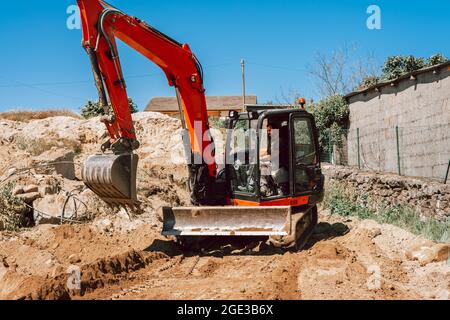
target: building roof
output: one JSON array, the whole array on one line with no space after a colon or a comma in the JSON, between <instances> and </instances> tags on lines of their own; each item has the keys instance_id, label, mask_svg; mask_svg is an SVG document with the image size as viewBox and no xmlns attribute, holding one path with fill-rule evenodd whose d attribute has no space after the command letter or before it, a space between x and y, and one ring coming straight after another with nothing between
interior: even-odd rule
<instances>
[{"instance_id":1,"label":"building roof","mask_svg":"<svg viewBox=\"0 0 450 320\"><path fill-rule=\"evenodd\" d=\"M242 96L206 96L207 107L208 111L220 111L237 110L241 110L243 106ZM176 97L153 97L145 109L145 111L162 112L160 113L169 112L178 112L178 106ZM251 104L257 104L257 95L250 95L246 97L246 103Z\"/></svg>"},{"instance_id":2,"label":"building roof","mask_svg":"<svg viewBox=\"0 0 450 320\"><path fill-rule=\"evenodd\" d=\"M352 97L361 94L365 94L373 90L378 90L385 86L390 86L395 85L399 82L408 79L414 78L418 75L430 72L436 72L446 67L450 66L450 59L444 63L424 68L405 74L395 79L387 81L377 83L377 84L361 90L352 92L343 97L347 100Z\"/></svg>"}]
</instances>

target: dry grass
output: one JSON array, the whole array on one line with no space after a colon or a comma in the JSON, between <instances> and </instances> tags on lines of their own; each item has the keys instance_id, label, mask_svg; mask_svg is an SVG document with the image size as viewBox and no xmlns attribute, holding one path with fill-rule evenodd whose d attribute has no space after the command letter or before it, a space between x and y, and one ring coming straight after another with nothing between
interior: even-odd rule
<instances>
[{"instance_id":1,"label":"dry grass","mask_svg":"<svg viewBox=\"0 0 450 320\"><path fill-rule=\"evenodd\" d=\"M71 117L79 119L82 117L72 111L68 110L60 109L53 109L51 110L44 110L38 111L26 110L22 110L12 111L0 113L0 119L4 119L14 121L24 122L28 122L32 120L37 120L44 119L52 117L61 116Z\"/></svg>"},{"instance_id":2,"label":"dry grass","mask_svg":"<svg viewBox=\"0 0 450 320\"><path fill-rule=\"evenodd\" d=\"M19 149L27 152L34 156L38 156L46 151L50 150L54 147L63 148L73 151L76 156L82 152L81 142L67 139L60 139L56 140L39 138L32 140L27 139L21 136L17 136L15 140L16 144Z\"/></svg>"}]
</instances>

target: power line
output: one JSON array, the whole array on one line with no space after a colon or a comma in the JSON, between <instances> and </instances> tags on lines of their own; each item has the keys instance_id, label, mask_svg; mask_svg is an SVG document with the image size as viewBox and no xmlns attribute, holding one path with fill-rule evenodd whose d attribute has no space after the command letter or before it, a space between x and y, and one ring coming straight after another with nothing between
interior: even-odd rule
<instances>
[{"instance_id":1,"label":"power line","mask_svg":"<svg viewBox=\"0 0 450 320\"><path fill-rule=\"evenodd\" d=\"M94 80L87 80L65 81L57 82L37 83L27 84L13 80L9 80L18 83L16 84L10 85L12 84L6 85L0 85L0 88L19 87L28 87L30 86L34 87L49 86L70 85L75 84L94 84ZM159 75L160 74L154 74L136 75L132 76L128 76L127 79L143 78L148 77ZM6 80L3 76L2 78Z\"/></svg>"},{"instance_id":2,"label":"power line","mask_svg":"<svg viewBox=\"0 0 450 320\"><path fill-rule=\"evenodd\" d=\"M87 99L79 98L81 97L76 97L58 93L40 88L37 86L26 84L16 80L10 80L2 76L0 76L0 78L4 79L5 80L15 82L18 86L19 87L26 87L35 90L40 91L47 94L58 96L74 100L85 101L87 101Z\"/></svg>"},{"instance_id":3,"label":"power line","mask_svg":"<svg viewBox=\"0 0 450 320\"><path fill-rule=\"evenodd\" d=\"M293 68L282 66L269 65L267 64L255 63L246 61L247 64L264 67L268 68L277 69L294 72L308 72L307 70L303 69Z\"/></svg>"},{"instance_id":4,"label":"power line","mask_svg":"<svg viewBox=\"0 0 450 320\"><path fill-rule=\"evenodd\" d=\"M86 102L90 99L63 94L45 89L39 87L63 86L66 85L84 84L88 84L92 85L94 84L93 80L84 80L64 81L60 81L40 83L33 83L29 84L19 81L11 79L8 79L0 75L0 78L10 82L14 82L15 84L0 85L0 89L3 88L26 87L35 90L40 91L44 93L56 96L67 98L74 100ZM287 67L285 66L280 66L250 62L246 61L246 63L251 65L274 69L284 70L291 72L307 72L307 70ZM126 79L135 79L152 77L157 76L162 74L160 73L149 73L151 74L133 75L127 76ZM225 67L236 66L236 63L220 63L222 64L209 65L205 66L205 69L210 69L221 68Z\"/></svg>"},{"instance_id":5,"label":"power line","mask_svg":"<svg viewBox=\"0 0 450 320\"><path fill-rule=\"evenodd\" d=\"M35 89L39 89L35 87L56 86L64 85L83 84L94 84L94 80L85 80L63 81L53 82L37 83L33 83L29 84L21 82L16 80L11 79L7 79L4 77L0 77L8 81L14 82L17 84L0 85L0 88L28 87ZM136 75L126 76L126 79L135 79L151 77L158 76L162 73L152 73L150 74ZM221 64L206 66L205 69L211 69L224 67L233 65L230 63L224 63L226 64Z\"/></svg>"}]
</instances>

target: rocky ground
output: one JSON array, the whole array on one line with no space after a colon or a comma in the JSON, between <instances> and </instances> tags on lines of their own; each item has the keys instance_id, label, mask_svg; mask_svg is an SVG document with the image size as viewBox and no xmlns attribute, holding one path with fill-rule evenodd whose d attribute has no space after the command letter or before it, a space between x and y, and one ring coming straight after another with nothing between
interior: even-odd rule
<instances>
[{"instance_id":1,"label":"rocky ground","mask_svg":"<svg viewBox=\"0 0 450 320\"><path fill-rule=\"evenodd\" d=\"M139 198L142 202L141 210L112 209L102 204L79 180L79 166L69 166L69 162L81 163L88 154L96 151L104 137L104 130L98 119L84 120L62 117L38 120L27 123L0 120L0 184L15 182L14 193L36 209L48 215L31 212L32 220L37 225L16 231L0 231L0 299L315 299L450 299L450 267L448 263L449 245L437 244L390 225L381 225L373 221L331 216L321 209L319 224L304 251L271 248L264 239L213 238L200 252L182 251L173 240L160 236L161 222L159 216L161 205L187 205L186 174L184 166L172 163L182 149L178 121L155 113L140 113L135 116L137 132L142 144L140 149ZM58 168L40 167L47 160L65 162ZM64 217L71 220L60 225L61 209L66 205Z\"/></svg>"}]
</instances>

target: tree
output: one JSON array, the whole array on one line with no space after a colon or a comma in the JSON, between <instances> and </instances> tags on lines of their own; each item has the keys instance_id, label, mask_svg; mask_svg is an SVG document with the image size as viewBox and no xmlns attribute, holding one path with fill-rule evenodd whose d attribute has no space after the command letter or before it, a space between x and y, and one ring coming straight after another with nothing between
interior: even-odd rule
<instances>
[{"instance_id":1,"label":"tree","mask_svg":"<svg viewBox=\"0 0 450 320\"><path fill-rule=\"evenodd\" d=\"M89 101L88 102L85 106L83 106L81 110L81 114L83 118L87 119L98 116L105 115L104 109L103 108L99 102L95 102ZM131 98L128 99L129 102L130 113L135 113L139 111L137 106ZM108 105L109 113L112 113L112 107L110 103Z\"/></svg>"},{"instance_id":2,"label":"tree","mask_svg":"<svg viewBox=\"0 0 450 320\"><path fill-rule=\"evenodd\" d=\"M326 98L317 103L310 103L306 108L314 115L317 128L319 132L319 144L322 152L327 151L330 146L334 144L340 146L342 143L342 138L346 133L349 121L349 106L345 100L341 95L335 95Z\"/></svg>"},{"instance_id":3,"label":"tree","mask_svg":"<svg viewBox=\"0 0 450 320\"><path fill-rule=\"evenodd\" d=\"M316 57L315 62L312 66L308 67L309 73L316 78L319 92L323 97L328 97L338 95L343 95L351 91L359 85L364 78L369 77L376 77L376 63L373 55L369 55L365 57L359 57L356 55L357 51L357 46L344 45L340 48L332 52L330 56L319 52Z\"/></svg>"}]
</instances>

